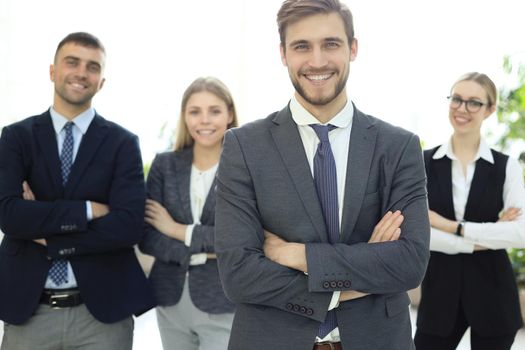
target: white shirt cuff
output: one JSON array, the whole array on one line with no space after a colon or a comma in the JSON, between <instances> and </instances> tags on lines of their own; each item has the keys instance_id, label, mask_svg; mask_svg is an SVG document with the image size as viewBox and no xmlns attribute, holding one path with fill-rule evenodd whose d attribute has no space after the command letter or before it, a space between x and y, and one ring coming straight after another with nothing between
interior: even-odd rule
<instances>
[{"instance_id":1,"label":"white shirt cuff","mask_svg":"<svg viewBox=\"0 0 525 350\"><path fill-rule=\"evenodd\" d=\"M341 291L336 291L334 292L333 293L332 298L328 308L328 312L329 311L339 306L339 300Z\"/></svg>"},{"instance_id":2,"label":"white shirt cuff","mask_svg":"<svg viewBox=\"0 0 525 350\"><path fill-rule=\"evenodd\" d=\"M188 225L186 229L185 240L184 242L187 247L190 247L191 245L192 238L193 232L193 230L195 226L193 223L192 225Z\"/></svg>"},{"instance_id":3,"label":"white shirt cuff","mask_svg":"<svg viewBox=\"0 0 525 350\"><path fill-rule=\"evenodd\" d=\"M93 215L92 210L91 201L86 201L86 213L87 221L89 221L93 219Z\"/></svg>"},{"instance_id":4,"label":"white shirt cuff","mask_svg":"<svg viewBox=\"0 0 525 350\"><path fill-rule=\"evenodd\" d=\"M200 254L195 254L191 255L189 264L190 266L201 265L205 264L207 260L207 254L205 253L198 253Z\"/></svg>"}]
</instances>

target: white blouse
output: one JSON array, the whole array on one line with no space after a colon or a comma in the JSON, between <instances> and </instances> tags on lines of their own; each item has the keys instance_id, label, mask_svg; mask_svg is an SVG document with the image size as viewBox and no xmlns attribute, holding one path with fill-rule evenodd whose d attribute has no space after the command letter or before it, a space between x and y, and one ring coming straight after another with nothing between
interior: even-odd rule
<instances>
[{"instance_id":1,"label":"white blouse","mask_svg":"<svg viewBox=\"0 0 525 350\"><path fill-rule=\"evenodd\" d=\"M448 254L473 253L475 244L491 249L520 248L525 248L525 216L522 212L516 221L479 223L466 222L464 226L464 236L460 237L431 227L430 250ZM466 175L463 175L460 162L453 153L451 142L442 145L436 152L432 158L437 159L447 156L452 162L452 189L455 214L458 221L463 219L466 205L475 169L477 160L481 158L493 164L494 160L490 149L485 141L481 139L477 155L467 166ZM506 169L506 176L503 188L503 196L504 210L513 207L520 208L525 211L525 188L522 168L517 160L509 157Z\"/></svg>"},{"instance_id":2,"label":"white blouse","mask_svg":"<svg viewBox=\"0 0 525 350\"><path fill-rule=\"evenodd\" d=\"M190 183L190 197L193 220L193 225L188 225L185 238L185 245L189 247L191 244L194 226L200 224L200 219L205 203L218 168L218 164L209 169L204 171L200 170L194 166L192 166ZM207 253L201 253L197 254L193 254L190 258L190 265L200 265L206 263L207 257Z\"/></svg>"}]
</instances>

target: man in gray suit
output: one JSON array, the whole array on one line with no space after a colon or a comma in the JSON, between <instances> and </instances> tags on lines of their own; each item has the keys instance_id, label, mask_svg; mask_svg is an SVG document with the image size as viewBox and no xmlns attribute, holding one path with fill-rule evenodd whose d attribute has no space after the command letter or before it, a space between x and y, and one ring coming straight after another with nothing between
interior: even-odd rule
<instances>
[{"instance_id":1,"label":"man in gray suit","mask_svg":"<svg viewBox=\"0 0 525 350\"><path fill-rule=\"evenodd\" d=\"M218 173L216 215L216 249L222 284L228 297L236 303L236 312L228 349L287 349L404 350L413 349L407 291L418 286L423 277L428 260L429 228L425 185L426 181L418 137L359 111L347 96L346 86L350 65L357 55L357 41L354 37L352 16L347 7L335 0L285 0L278 14L282 62L288 69L296 93L284 109L265 118L227 132Z\"/></svg>"}]
</instances>

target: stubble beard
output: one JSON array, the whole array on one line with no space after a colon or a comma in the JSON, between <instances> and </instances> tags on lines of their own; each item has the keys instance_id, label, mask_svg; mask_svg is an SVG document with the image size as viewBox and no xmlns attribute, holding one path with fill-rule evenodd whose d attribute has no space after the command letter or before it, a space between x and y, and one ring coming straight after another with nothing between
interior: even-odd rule
<instances>
[{"instance_id":1,"label":"stubble beard","mask_svg":"<svg viewBox=\"0 0 525 350\"><path fill-rule=\"evenodd\" d=\"M349 71L347 70L344 76L340 78L335 87L333 94L324 97L322 96L317 98L308 95L297 79L294 78L290 75L291 82L295 89L298 94L307 102L312 105L317 106L324 106L330 103L337 98L346 86L349 75Z\"/></svg>"}]
</instances>

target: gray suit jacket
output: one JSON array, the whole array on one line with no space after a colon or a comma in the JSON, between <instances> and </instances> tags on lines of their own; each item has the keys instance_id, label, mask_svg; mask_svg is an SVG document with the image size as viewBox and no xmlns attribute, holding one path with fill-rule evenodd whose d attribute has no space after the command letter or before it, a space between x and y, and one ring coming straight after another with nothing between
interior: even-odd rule
<instances>
[{"instance_id":1,"label":"gray suit jacket","mask_svg":"<svg viewBox=\"0 0 525 350\"><path fill-rule=\"evenodd\" d=\"M225 296L219 278L216 259L208 259L204 265L189 266L190 254L203 253L211 253L215 252L214 245L215 182L214 181L205 203L200 220L201 224L194 227L191 244L189 248L183 242L173 239L159 232L150 225L146 225L144 238L140 244L140 249L145 253L154 256L155 260L149 277L152 284L156 301L160 305L165 306L177 304L180 299L185 281L186 272L189 272L189 289L191 298L196 307L205 312L215 314L233 312L234 306ZM162 153L157 155L152 164L147 181L148 197L161 203L168 211L174 220L182 224L193 224L193 219L191 210L190 191L190 183L193 154L191 147L179 151Z\"/></svg>"},{"instance_id":2,"label":"gray suit jacket","mask_svg":"<svg viewBox=\"0 0 525 350\"><path fill-rule=\"evenodd\" d=\"M419 140L415 135L355 110L350 141L340 244L329 244L322 212L298 129L287 108L266 118L227 132L218 173L216 219L216 249L222 283L228 297L236 303L237 308L229 345L229 349L311 349L320 323L324 320L333 291L355 290L372 294L362 298L340 303L336 313L343 346L353 350L407 350L413 348L409 315L407 290L418 286L423 277L429 256L429 226L427 209L426 180ZM281 266L265 258L262 248L264 240L263 227L289 241L306 243L308 274ZM400 209L405 216L400 239L392 242L367 244L373 230L385 211Z\"/></svg>"}]
</instances>

